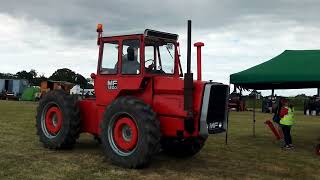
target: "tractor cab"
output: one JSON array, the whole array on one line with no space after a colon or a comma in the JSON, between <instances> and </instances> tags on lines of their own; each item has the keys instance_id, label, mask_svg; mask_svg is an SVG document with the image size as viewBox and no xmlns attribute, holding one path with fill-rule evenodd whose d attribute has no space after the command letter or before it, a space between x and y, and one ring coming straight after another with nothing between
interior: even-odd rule
<instances>
[{"instance_id":1,"label":"tractor cab","mask_svg":"<svg viewBox=\"0 0 320 180\"><path fill-rule=\"evenodd\" d=\"M100 45L99 62L99 66L97 74L106 75L113 75L117 74L122 75L144 75L148 76L157 75L179 75L180 66L175 65L178 60L178 42L177 44L178 35L147 29L139 33L128 35L115 35L104 37L101 34L103 30L98 28L98 45Z\"/></svg>"},{"instance_id":2,"label":"tractor cab","mask_svg":"<svg viewBox=\"0 0 320 180\"><path fill-rule=\"evenodd\" d=\"M178 84L184 82L178 77L182 76L182 69L180 63L178 51L178 35L164 32L147 29L137 33L117 35L102 36L102 25L98 25L97 30L98 34L97 43L99 47L98 67L96 74L91 74L92 79L94 79L96 99L97 105L105 106L112 102L116 98L124 94L137 96L144 99L149 103L153 105L152 93L151 81L159 83L154 83L154 89L161 82L163 83L172 81L175 85L179 80ZM162 87L162 89L170 89L170 87ZM144 89L145 89L144 93L138 93ZM146 88L150 86L151 88Z\"/></svg>"}]
</instances>

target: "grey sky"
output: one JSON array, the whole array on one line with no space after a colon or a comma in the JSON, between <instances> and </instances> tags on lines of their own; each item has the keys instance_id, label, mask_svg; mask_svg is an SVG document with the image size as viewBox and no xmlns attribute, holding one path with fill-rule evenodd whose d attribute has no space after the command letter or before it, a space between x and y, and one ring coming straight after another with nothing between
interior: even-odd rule
<instances>
[{"instance_id":1,"label":"grey sky","mask_svg":"<svg viewBox=\"0 0 320 180\"><path fill-rule=\"evenodd\" d=\"M68 35L72 33L82 38L93 37L90 29L98 22L103 22L108 23L108 27L111 31L115 31L127 29L137 29L148 26L165 28L170 27L176 28L183 27L186 19L191 18L198 25L200 29L209 29L222 27L243 20L244 17L256 17L261 21L269 22L294 21L298 24L309 24L314 25L319 24L318 18L319 12L320 2L315 0L306 0L302 1L296 0L278 0L262 1L240 0L226 0L222 1L214 0L184 1L178 0L174 1L170 0L155 1L141 0L130 1L120 0L112 1L90 0L70 0L66 1L62 0L49 1L39 0L31 0L25 1L19 0L1 1L0 12L19 17L24 17L32 20L37 19L50 26L57 28ZM247 21L242 21L245 27Z\"/></svg>"},{"instance_id":2,"label":"grey sky","mask_svg":"<svg viewBox=\"0 0 320 180\"><path fill-rule=\"evenodd\" d=\"M15 72L20 70L33 68L42 73L49 75L58 68L68 67L86 76L95 71L97 58L96 35L95 28L97 23L104 23L105 33L124 32L130 30L141 30L149 28L172 32L179 33L182 47L182 60L185 65L186 19L193 19L193 42L201 41L205 43L203 54L204 78L227 83L229 74L245 69L269 59L279 54L286 49L319 49L320 39L316 37L320 32L319 13L320 1L312 0L271 0L267 1L231 0L218 1L214 0L178 1L169 0L155 1L142 0L128 1L120 0L112 1L90 0L57 0L53 1L37 0L13 0L7 1L1 0L0 13L0 72ZM312 95L315 91L309 91Z\"/></svg>"}]
</instances>

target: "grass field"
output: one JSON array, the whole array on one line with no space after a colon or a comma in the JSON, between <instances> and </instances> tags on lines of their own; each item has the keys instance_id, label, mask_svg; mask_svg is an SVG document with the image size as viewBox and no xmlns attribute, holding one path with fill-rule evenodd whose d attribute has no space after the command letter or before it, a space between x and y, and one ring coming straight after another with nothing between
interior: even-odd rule
<instances>
[{"instance_id":1,"label":"grass field","mask_svg":"<svg viewBox=\"0 0 320 180\"><path fill-rule=\"evenodd\" d=\"M42 147L35 133L35 115L36 103L24 102L0 101L0 179L307 179L320 179L320 156L316 156L314 152L315 144L320 142L320 117L303 116L301 112L296 114L297 123L293 130L293 139L297 149L293 151L283 151L280 147L280 143L274 141L270 132L262 122L272 115L257 113L256 138L252 138L252 112L234 112L230 114L229 144L225 146L224 141L225 134L210 136L203 150L194 157L187 159L176 159L165 155L161 153L155 157L150 167L140 170L132 170L124 169L114 166L104 158L101 147L88 135L82 135L73 150L63 151L51 151Z\"/></svg>"}]
</instances>

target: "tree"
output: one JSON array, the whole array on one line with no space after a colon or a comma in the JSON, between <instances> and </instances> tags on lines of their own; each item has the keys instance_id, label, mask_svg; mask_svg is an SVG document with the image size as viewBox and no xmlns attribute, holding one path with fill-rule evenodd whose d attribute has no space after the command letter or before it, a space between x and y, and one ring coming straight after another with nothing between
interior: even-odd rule
<instances>
[{"instance_id":1,"label":"tree","mask_svg":"<svg viewBox=\"0 0 320 180\"><path fill-rule=\"evenodd\" d=\"M81 88L87 88L88 84L88 81L85 79L87 78L85 78L80 74L76 74L75 84L79 84Z\"/></svg>"},{"instance_id":2,"label":"tree","mask_svg":"<svg viewBox=\"0 0 320 180\"><path fill-rule=\"evenodd\" d=\"M36 70L32 69L29 71L29 74L31 74L33 78L36 78L38 74L37 74Z\"/></svg>"},{"instance_id":3,"label":"tree","mask_svg":"<svg viewBox=\"0 0 320 180\"><path fill-rule=\"evenodd\" d=\"M306 98L308 96L305 94L298 94L298 95L294 97L298 98Z\"/></svg>"},{"instance_id":4,"label":"tree","mask_svg":"<svg viewBox=\"0 0 320 180\"><path fill-rule=\"evenodd\" d=\"M86 78L87 82L88 82L87 89L94 89L94 85L93 84L94 82L92 78Z\"/></svg>"},{"instance_id":5,"label":"tree","mask_svg":"<svg viewBox=\"0 0 320 180\"><path fill-rule=\"evenodd\" d=\"M3 79L15 79L15 75L14 75L10 73L0 73L0 78Z\"/></svg>"},{"instance_id":6,"label":"tree","mask_svg":"<svg viewBox=\"0 0 320 180\"><path fill-rule=\"evenodd\" d=\"M70 82L75 84L79 84L81 88L87 88L88 86L88 82L81 74L77 74L73 71L69 69L65 68L61 69L59 69L52 74L49 78L50 80L61 81L65 81Z\"/></svg>"},{"instance_id":7,"label":"tree","mask_svg":"<svg viewBox=\"0 0 320 180\"><path fill-rule=\"evenodd\" d=\"M93 79L91 78L86 78L87 82L91 84L93 84Z\"/></svg>"},{"instance_id":8,"label":"tree","mask_svg":"<svg viewBox=\"0 0 320 180\"><path fill-rule=\"evenodd\" d=\"M65 81L73 83L75 83L76 77L76 73L73 71L69 69L65 68L61 69L59 69L52 74L49 78L50 80L61 81Z\"/></svg>"},{"instance_id":9,"label":"tree","mask_svg":"<svg viewBox=\"0 0 320 180\"><path fill-rule=\"evenodd\" d=\"M94 89L94 85L89 83L88 84L86 88L87 89Z\"/></svg>"},{"instance_id":10,"label":"tree","mask_svg":"<svg viewBox=\"0 0 320 180\"><path fill-rule=\"evenodd\" d=\"M31 85L34 85L34 78L38 77L37 76L37 72L33 69L32 68L29 72L25 71L26 70L20 71L15 74L16 78L20 79L24 79L28 80Z\"/></svg>"},{"instance_id":11,"label":"tree","mask_svg":"<svg viewBox=\"0 0 320 180\"><path fill-rule=\"evenodd\" d=\"M33 85L37 86L41 86L40 85L42 81L45 81L49 78L47 78L43 75L40 76L35 78L34 77L33 84Z\"/></svg>"},{"instance_id":12,"label":"tree","mask_svg":"<svg viewBox=\"0 0 320 180\"><path fill-rule=\"evenodd\" d=\"M38 76L38 74L36 70L32 69L28 72L25 70L20 71L15 74L5 73L0 73L0 79L25 79L29 81L30 85L36 86L40 86L41 82L44 81L48 80L48 79L56 81L64 81L80 85L81 88L85 88L92 89L93 85L88 82L91 82L80 74L78 74L71 70L67 68L63 68L57 70L48 78L43 75Z\"/></svg>"}]
</instances>

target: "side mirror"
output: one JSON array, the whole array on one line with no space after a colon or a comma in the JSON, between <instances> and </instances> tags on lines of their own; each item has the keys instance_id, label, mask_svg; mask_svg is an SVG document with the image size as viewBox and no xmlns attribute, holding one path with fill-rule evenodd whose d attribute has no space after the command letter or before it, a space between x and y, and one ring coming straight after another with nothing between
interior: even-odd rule
<instances>
[{"instance_id":1,"label":"side mirror","mask_svg":"<svg viewBox=\"0 0 320 180\"><path fill-rule=\"evenodd\" d=\"M95 73L91 73L90 77L93 79L97 78L96 77L96 74Z\"/></svg>"}]
</instances>

